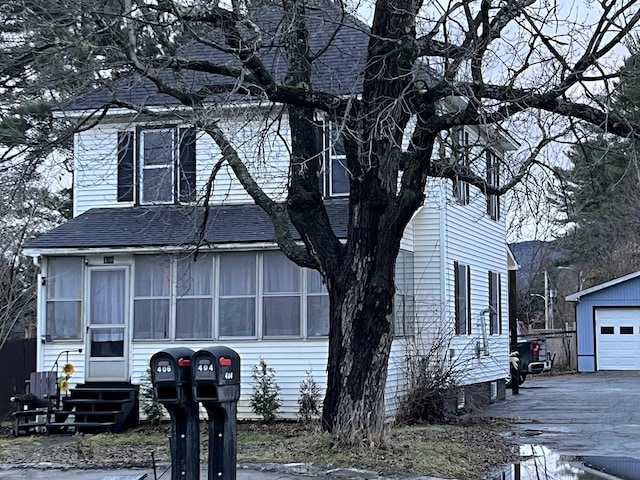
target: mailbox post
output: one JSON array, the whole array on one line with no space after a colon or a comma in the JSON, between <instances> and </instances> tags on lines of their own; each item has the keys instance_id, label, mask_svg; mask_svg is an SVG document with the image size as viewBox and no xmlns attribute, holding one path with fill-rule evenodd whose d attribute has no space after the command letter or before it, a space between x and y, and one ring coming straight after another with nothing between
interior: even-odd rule
<instances>
[{"instance_id":1,"label":"mailbox post","mask_svg":"<svg viewBox=\"0 0 640 480\"><path fill-rule=\"evenodd\" d=\"M237 412L237 402L240 396L240 356L233 350L224 346L212 346L195 352L192 358L193 390L193 396L196 401L202 402L208 414L209 422L209 453L208 476L210 480L236 480L237 430L236 420Z\"/></svg>"},{"instance_id":2,"label":"mailbox post","mask_svg":"<svg viewBox=\"0 0 640 480\"><path fill-rule=\"evenodd\" d=\"M151 357L150 364L151 375L155 398L167 408L171 418L171 431L170 444L172 463L172 473L171 480L199 480L200 476L199 453L199 410L198 403L193 399L191 381L191 363L193 350L183 347L167 348L156 353Z\"/></svg>"}]
</instances>

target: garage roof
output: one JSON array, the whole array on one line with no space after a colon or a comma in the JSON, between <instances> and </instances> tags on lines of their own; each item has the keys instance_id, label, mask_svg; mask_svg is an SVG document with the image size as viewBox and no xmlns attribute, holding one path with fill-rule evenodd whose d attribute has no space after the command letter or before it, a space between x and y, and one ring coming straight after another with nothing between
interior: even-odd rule
<instances>
[{"instance_id":1,"label":"garage roof","mask_svg":"<svg viewBox=\"0 0 640 480\"><path fill-rule=\"evenodd\" d=\"M572 294L565 297L565 301L575 302L579 302L582 297L601 290L617 285L636 278L640 276L640 271L638 271L609 281L589 288Z\"/></svg>"}]
</instances>

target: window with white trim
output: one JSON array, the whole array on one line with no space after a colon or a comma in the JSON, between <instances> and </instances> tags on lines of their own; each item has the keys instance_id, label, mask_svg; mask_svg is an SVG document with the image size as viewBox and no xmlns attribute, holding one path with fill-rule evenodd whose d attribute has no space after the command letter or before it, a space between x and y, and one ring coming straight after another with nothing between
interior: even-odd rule
<instances>
[{"instance_id":1,"label":"window with white trim","mask_svg":"<svg viewBox=\"0 0 640 480\"><path fill-rule=\"evenodd\" d=\"M499 273L488 271L488 289L490 313L489 314L489 331L490 335L497 335L502 334L501 310L500 306L501 302L501 276Z\"/></svg>"},{"instance_id":2,"label":"window with white trim","mask_svg":"<svg viewBox=\"0 0 640 480\"><path fill-rule=\"evenodd\" d=\"M456 201L461 205L465 205L469 204L470 198L470 190L469 183L458 178L462 169L470 165L469 153L469 133L462 127L456 127L453 131L452 145L453 151L453 159L458 170L458 174L453 181L453 194Z\"/></svg>"},{"instance_id":3,"label":"window with white trim","mask_svg":"<svg viewBox=\"0 0 640 480\"><path fill-rule=\"evenodd\" d=\"M488 185L496 188L500 186L500 165L498 156L492 150L487 150L486 155L486 180ZM500 220L500 199L498 195L494 194L486 194L487 208L487 214L491 219L496 221Z\"/></svg>"},{"instance_id":4,"label":"window with white trim","mask_svg":"<svg viewBox=\"0 0 640 480\"><path fill-rule=\"evenodd\" d=\"M256 337L256 305L257 291L256 254L252 252L229 252L220 254L219 259L220 263L219 312L219 337Z\"/></svg>"},{"instance_id":5,"label":"window with white trim","mask_svg":"<svg viewBox=\"0 0 640 480\"><path fill-rule=\"evenodd\" d=\"M454 264L454 279L455 301L455 335L467 335L471 333L471 310L470 299L471 295L470 286L470 266L455 261Z\"/></svg>"},{"instance_id":6,"label":"window with white trim","mask_svg":"<svg viewBox=\"0 0 640 480\"><path fill-rule=\"evenodd\" d=\"M171 282L170 257L163 255L143 255L136 256L135 263L133 339L163 339L170 338L170 314Z\"/></svg>"},{"instance_id":7,"label":"window with white trim","mask_svg":"<svg viewBox=\"0 0 640 480\"><path fill-rule=\"evenodd\" d=\"M263 337L300 336L301 331L300 300L301 271L300 267L287 258L281 251L272 251L263 253Z\"/></svg>"},{"instance_id":8,"label":"window with white trim","mask_svg":"<svg viewBox=\"0 0 640 480\"><path fill-rule=\"evenodd\" d=\"M136 255L134 270L134 305L133 340L161 339L193 340L223 338L308 338L327 337L329 329L329 300L327 291L318 272L299 267L278 250L261 252L241 252L199 253L194 261L194 255Z\"/></svg>"},{"instance_id":9,"label":"window with white trim","mask_svg":"<svg viewBox=\"0 0 640 480\"><path fill-rule=\"evenodd\" d=\"M81 338L83 277L83 257L47 257L47 270L45 278L46 290L46 334L51 336L51 340L72 340Z\"/></svg>"},{"instance_id":10,"label":"window with white trim","mask_svg":"<svg viewBox=\"0 0 640 480\"><path fill-rule=\"evenodd\" d=\"M158 204L190 203L195 201L196 193L196 131L192 128L179 128L172 126L141 128L137 131L118 131L117 202L132 202L149 205Z\"/></svg>"},{"instance_id":11,"label":"window with white trim","mask_svg":"<svg viewBox=\"0 0 640 480\"><path fill-rule=\"evenodd\" d=\"M413 261L413 253L405 250L400 250L396 260L395 273L395 285L396 291L394 299L394 335L400 337L414 334L414 319L415 303Z\"/></svg>"},{"instance_id":12,"label":"window with white trim","mask_svg":"<svg viewBox=\"0 0 640 480\"><path fill-rule=\"evenodd\" d=\"M307 337L317 337L328 336L329 332L329 298L327 290L318 271L309 269L305 269L306 273L306 305Z\"/></svg>"},{"instance_id":13,"label":"window with white trim","mask_svg":"<svg viewBox=\"0 0 640 480\"><path fill-rule=\"evenodd\" d=\"M213 254L199 254L195 259L191 256L176 258L176 265L177 276L176 281L176 299L175 338L180 339L195 339L212 338L213 296L214 287L213 280Z\"/></svg>"},{"instance_id":14,"label":"window with white trim","mask_svg":"<svg viewBox=\"0 0 640 480\"><path fill-rule=\"evenodd\" d=\"M324 121L319 124L317 129L321 130L323 159L322 173L321 177L320 188L324 195L331 197L349 196L350 187L350 178L347 166L346 154L343 140L339 125L332 121Z\"/></svg>"},{"instance_id":15,"label":"window with white trim","mask_svg":"<svg viewBox=\"0 0 640 480\"><path fill-rule=\"evenodd\" d=\"M140 141L140 150L139 154L140 164L140 204L169 204L174 203L175 196L174 185L174 166L176 150L175 128L158 128L154 129L141 130L139 135Z\"/></svg>"}]
</instances>

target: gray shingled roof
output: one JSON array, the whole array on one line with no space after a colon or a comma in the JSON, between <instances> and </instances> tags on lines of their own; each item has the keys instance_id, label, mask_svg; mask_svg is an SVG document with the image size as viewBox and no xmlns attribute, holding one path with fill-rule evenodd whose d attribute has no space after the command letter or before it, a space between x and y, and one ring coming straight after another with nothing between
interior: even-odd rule
<instances>
[{"instance_id":1,"label":"gray shingled roof","mask_svg":"<svg viewBox=\"0 0 640 480\"><path fill-rule=\"evenodd\" d=\"M321 8L309 8L307 15L311 54L320 54L312 66L312 78L314 89L340 95L360 92L362 87L362 73L367 54L368 30L366 25L349 16L342 18L343 12L330 2L326 2ZM65 106L66 111L100 108L116 98L138 106L176 106L179 102L169 95L159 94L154 84L148 80L136 75L115 81L112 87L95 90L77 98ZM262 46L256 53L277 81L283 81L287 75L286 57L280 41L284 25L282 8L270 5L258 9L252 19L262 29ZM184 58L209 61L213 63L237 67L241 66L236 58L228 54L199 43L191 43L183 48L180 56ZM227 84L234 80L225 77L185 70L180 73L180 81L195 90L207 85ZM170 85L176 85L174 71L164 69L161 74Z\"/></svg>"},{"instance_id":2,"label":"gray shingled roof","mask_svg":"<svg viewBox=\"0 0 640 480\"><path fill-rule=\"evenodd\" d=\"M124 208L95 208L84 213L53 230L29 242L24 248L35 250L65 248L156 247L194 245L198 237L204 213L204 207L184 206L143 206ZM272 225L266 214L254 204L211 206L205 232L205 243L210 244L269 242L276 241ZM326 206L334 232L341 238L346 237L348 220L348 201L345 199L327 200ZM294 239L301 239L294 228L290 227Z\"/></svg>"}]
</instances>

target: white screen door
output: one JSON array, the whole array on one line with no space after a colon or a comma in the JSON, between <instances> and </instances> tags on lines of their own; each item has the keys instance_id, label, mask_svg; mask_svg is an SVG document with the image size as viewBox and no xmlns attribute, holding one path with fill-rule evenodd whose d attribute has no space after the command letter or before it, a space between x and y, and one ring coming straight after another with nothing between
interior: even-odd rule
<instances>
[{"instance_id":1,"label":"white screen door","mask_svg":"<svg viewBox=\"0 0 640 480\"><path fill-rule=\"evenodd\" d=\"M89 269L89 288L87 330L87 364L86 381L127 381L129 376L126 359L128 354L127 328L128 304L128 267L95 267Z\"/></svg>"}]
</instances>

